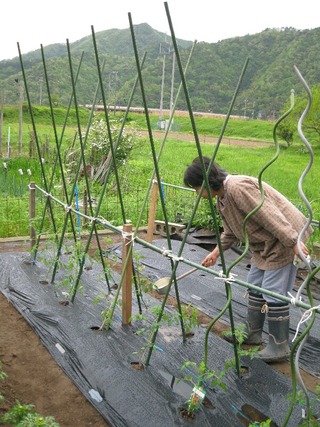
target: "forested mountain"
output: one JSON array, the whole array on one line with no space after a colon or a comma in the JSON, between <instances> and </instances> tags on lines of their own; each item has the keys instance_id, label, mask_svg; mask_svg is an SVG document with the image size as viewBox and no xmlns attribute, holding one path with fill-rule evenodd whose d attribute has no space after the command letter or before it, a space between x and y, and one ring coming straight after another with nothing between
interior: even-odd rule
<instances>
[{"instance_id":1,"label":"forested mountain","mask_svg":"<svg viewBox=\"0 0 320 427\"><path fill-rule=\"evenodd\" d=\"M197 43L192 55L186 77L188 91L194 111L209 111L222 114L227 112L247 57L249 61L232 114L264 118L277 116L285 101L290 97L291 89L297 94L303 93L304 89L293 68L294 63L310 87L320 83L320 28L309 30L297 30L293 28L267 29L260 33L222 40L216 43ZM175 98L181 79L177 65L173 66L172 62L174 55L170 36L155 30L147 24L141 24L134 27L136 41L141 59L146 52L146 58L143 68L143 81L149 108L158 108L163 98L163 109L170 108L170 97ZM96 42L100 65L105 61L103 74L105 95L109 105L126 105L137 75L133 46L130 29L111 29L94 34ZM45 61L52 100L56 105L67 105L72 91L67 46L62 43L43 47L43 55L40 49L22 55L23 66L27 77L28 91L33 104L48 104L46 81L44 75L43 57ZM79 104L91 104L94 98L98 77L93 39L92 34L69 45L74 73L75 74L83 54L76 88L77 100ZM17 104L19 93L17 85L22 77L19 56L10 60L0 61L0 84L5 103ZM186 66L193 42L177 39L182 66ZM138 84L132 105L136 107L143 106L140 89ZM186 109L185 97L182 90L177 105L177 109ZM161 91L164 76L163 97ZM102 94L98 94L98 104Z\"/></svg>"}]
</instances>

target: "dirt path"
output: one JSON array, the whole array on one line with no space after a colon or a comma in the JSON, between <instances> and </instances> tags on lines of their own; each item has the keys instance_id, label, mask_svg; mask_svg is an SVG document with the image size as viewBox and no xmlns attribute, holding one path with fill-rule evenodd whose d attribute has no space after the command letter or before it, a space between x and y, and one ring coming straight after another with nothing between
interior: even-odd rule
<instances>
[{"instance_id":1,"label":"dirt path","mask_svg":"<svg viewBox=\"0 0 320 427\"><path fill-rule=\"evenodd\" d=\"M2 364L2 369L9 377L4 381L0 381L0 392L6 400L0 406L0 416L18 400L24 404L34 404L36 412L43 416L53 416L61 427L104 427L109 426L106 422L56 363L27 322L0 292L0 360Z\"/></svg>"},{"instance_id":2,"label":"dirt path","mask_svg":"<svg viewBox=\"0 0 320 427\"><path fill-rule=\"evenodd\" d=\"M267 147L272 145L272 142L260 141L252 141L229 138L223 137L220 144L227 145L233 145L243 147ZM179 139L183 141L195 141L194 135L190 133L186 134L183 134L179 132L170 131L168 135L169 138ZM199 135L198 137L200 143L205 143L216 144L219 138L215 137L212 137L205 135ZM163 138L165 134L164 131L153 131L153 137L161 139ZM140 131L139 133L144 136L148 136L148 131Z\"/></svg>"}]
</instances>

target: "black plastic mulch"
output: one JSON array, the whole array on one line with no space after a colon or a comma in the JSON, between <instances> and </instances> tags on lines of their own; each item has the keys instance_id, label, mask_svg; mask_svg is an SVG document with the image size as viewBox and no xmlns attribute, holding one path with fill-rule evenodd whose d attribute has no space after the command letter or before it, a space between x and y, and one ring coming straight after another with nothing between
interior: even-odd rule
<instances>
[{"instance_id":1,"label":"black plastic mulch","mask_svg":"<svg viewBox=\"0 0 320 427\"><path fill-rule=\"evenodd\" d=\"M116 309L110 330L98 331L102 321L101 313L110 303L115 291L96 302L97 297L108 294L108 289L102 277L101 267L97 262L85 269L81 279L81 286L73 304L69 303L65 288L61 285L70 272L60 269L54 285L47 283L50 276L47 264L50 253L40 254L36 263L31 264L27 253L2 253L0 265L0 290L23 316L34 330L57 363L109 424L117 427L126 426L182 426L186 425L231 427L245 425L271 417L275 425L281 425L290 405L291 381L260 360L242 360L247 369L239 378L233 369L229 370L223 379L226 385L226 391L205 385L206 399L192 421L183 418L181 412L191 394L193 385L184 379L187 374L197 381L197 369L181 369L186 360L199 364L204 358L204 328L197 329L195 335L184 343L178 325L160 327L149 365L140 370L135 369L147 344L146 336L137 334L142 322L133 320L132 326L122 327L120 307ZM179 284L183 298L196 304L211 315L225 303L223 282L205 278L202 274L196 273ZM218 373L224 370L225 360L233 358L233 346L211 333L208 344L208 368ZM144 271L154 278L161 277L167 273L167 260L152 251L146 251L144 261L147 266ZM158 300L148 295L143 300L143 312L152 324L151 308L160 304ZM301 409L295 406L288 426L297 426L301 418ZM188 247L193 255L202 256L200 248ZM133 313L138 314L138 305L133 297ZM245 306L240 289L238 306ZM119 276L114 272L112 284L119 282Z\"/></svg>"}]
</instances>

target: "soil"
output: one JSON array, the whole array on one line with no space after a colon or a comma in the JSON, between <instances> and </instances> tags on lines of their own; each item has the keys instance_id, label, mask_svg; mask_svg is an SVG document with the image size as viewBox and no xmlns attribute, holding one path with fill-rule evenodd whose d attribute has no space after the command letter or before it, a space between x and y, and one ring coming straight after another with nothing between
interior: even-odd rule
<instances>
[{"instance_id":1,"label":"soil","mask_svg":"<svg viewBox=\"0 0 320 427\"><path fill-rule=\"evenodd\" d=\"M108 425L86 398L82 394L56 363L27 322L7 300L0 293L0 321L1 325L0 336L0 359L2 363L2 369L7 375L7 379L0 382L0 392L4 397L4 402L0 406L0 418L18 399L21 404L34 404L36 412L43 416L53 416L56 422L65 427L86 427L90 426L103 427Z\"/></svg>"},{"instance_id":2,"label":"soil","mask_svg":"<svg viewBox=\"0 0 320 427\"><path fill-rule=\"evenodd\" d=\"M244 147L265 147L272 146L273 142L260 141L250 140L242 140L230 138L223 137L220 144L227 145L234 145ZM178 140L191 141L195 141L194 135L192 133L182 134L180 132L170 131L169 136L170 138L174 138ZM206 135L198 135L199 141L201 143L206 143L213 144L217 143L218 139L217 137L213 137ZM164 131L153 131L153 136L160 139L164 137L165 134ZM146 136L148 135L147 131L140 131L139 134Z\"/></svg>"}]
</instances>

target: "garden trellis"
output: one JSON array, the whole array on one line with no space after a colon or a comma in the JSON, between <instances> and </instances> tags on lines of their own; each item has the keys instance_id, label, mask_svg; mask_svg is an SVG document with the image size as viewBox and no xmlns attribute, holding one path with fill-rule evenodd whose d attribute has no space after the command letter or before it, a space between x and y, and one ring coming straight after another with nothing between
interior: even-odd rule
<instances>
[{"instance_id":1,"label":"garden trellis","mask_svg":"<svg viewBox=\"0 0 320 427\"><path fill-rule=\"evenodd\" d=\"M41 160L41 152L37 134L37 128L28 91L28 83L20 50L19 55L36 145L42 173L42 185L30 184L30 192L39 191L46 197L40 228L33 237L32 261L36 263L38 254L39 240L42 233L45 219L49 213L56 245L55 261L50 282L54 283L59 265L62 247L66 239L67 224L71 225L73 241L75 245L80 237L77 222L78 215L85 217L91 226L83 253L79 255L77 276L70 292L71 303L75 300L93 235L96 237L105 280L110 291L109 282L97 227L104 228L122 236L128 245L119 286L109 310L105 326L108 331L111 327L114 314L127 273L131 268L136 281L135 268L132 258L134 241L152 251L157 252L169 260L171 271L170 284L163 298L156 325L160 325L172 285L173 286L180 316L183 341L187 340L176 277L177 268L181 263L202 270L213 277L225 281L226 303L220 313L208 325L203 346L203 358L205 369L208 369L208 347L209 333L215 323L228 311L232 332L235 328L233 320L232 299L232 284L235 283L247 289L259 292L260 288L238 279L233 273L234 268L248 252L248 241L245 242L245 251L228 267L221 247L217 217L213 200L209 196L209 202L221 255L222 272L217 272L183 257L187 236L197 211L201 196L201 190L197 197L193 211L188 223L184 237L177 252L173 251L168 217L164 194L159 184L159 198L166 231L166 248L161 248L138 237L137 232L139 228L142 214L149 198L152 182L161 183L161 173L159 163L170 127L170 123L167 127L160 150L156 152L149 115L142 70L145 57L140 61L131 14L128 14L137 71L137 77L133 87L117 140L113 141L110 126L102 73L105 64L100 64L100 59L93 27L92 34L98 82L86 131L82 132L78 110L77 93L77 81L81 68L81 58L76 73L69 42L67 42L71 88L69 110L73 104L76 111L78 124L77 139L81 153L77 166L73 185L70 191L65 178L61 150L64 131L67 124L68 110L60 139L58 135L54 118L54 109L50 94L50 80L46 70L45 50L41 47L42 59L56 145L56 156L54 170L49 178ZM115 227L108 219L100 216L101 205L106 195L107 184L111 174L111 165L107 170L103 186L96 207L92 204L92 190L86 168L85 149L98 93L100 92L110 141L112 160L111 164L116 166L116 152L132 101L138 84L141 92L154 168L141 210L141 214L132 231L128 227L128 218L122 196L123 191L119 177L117 167L113 168L116 182L123 223L123 227ZM309 287L312 279L320 268L311 269L310 260L301 255L309 273L301 289L307 289L309 303L302 302L299 293L297 297L279 295L265 290L265 294L273 296L280 300L300 307L310 316L301 320L308 325L293 344L291 355L291 360L294 396L296 392L296 378L302 387L306 397L307 418L311 413L309 398L299 372L299 356L320 308L314 305ZM210 194L209 185L187 85L187 68L192 57L193 47L186 68L183 69L167 2L165 8L169 24L174 51L181 82L176 100L182 91L185 96L197 151L200 158L205 178L202 187ZM295 72L309 95L308 106L298 125L299 134L310 153L310 162L299 183L299 192L309 211L309 225L312 221L312 210L302 190L302 183L313 162L313 152L302 132L303 119L312 101L308 87L296 67ZM85 215L73 207L74 196L81 169L84 170L85 188L89 205L89 214ZM250 59L246 59L223 126L211 158L212 163L215 159ZM57 168L60 172L65 200L62 200L54 195L53 178ZM145 365L149 365L156 343L159 326L155 326L149 341ZM262 174L269 165L277 160L279 153L279 146L276 136L276 129L281 120L290 113L291 109L276 123L274 129L275 155L259 174L259 183L261 184ZM65 218L61 231L57 227L54 212L52 208L53 203L59 204L65 212ZM237 375L240 375L240 362L236 343L234 349ZM249 214L244 223L243 228L245 236L245 224L251 215L263 205L263 192L261 186L261 204ZM140 313L142 309L139 292L135 292ZM288 425L293 405L285 418L284 425ZM175 109L175 103L168 122L171 123Z\"/></svg>"}]
</instances>

